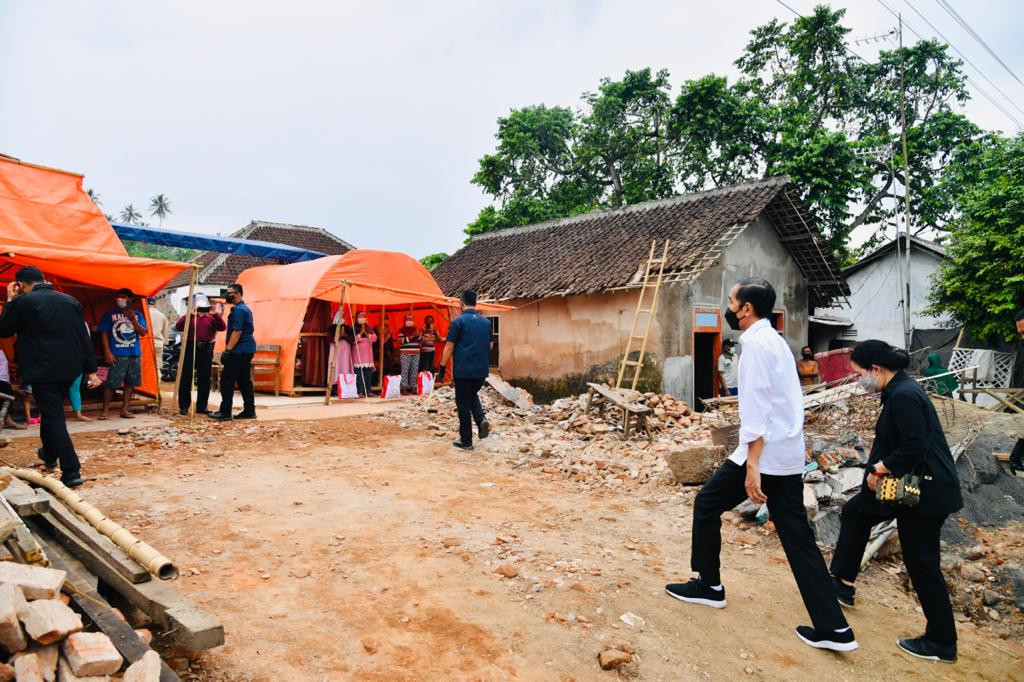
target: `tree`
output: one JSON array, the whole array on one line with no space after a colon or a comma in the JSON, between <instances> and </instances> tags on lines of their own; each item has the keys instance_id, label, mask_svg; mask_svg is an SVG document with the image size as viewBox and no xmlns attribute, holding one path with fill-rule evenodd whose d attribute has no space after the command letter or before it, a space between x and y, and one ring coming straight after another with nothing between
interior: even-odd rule
<instances>
[{"instance_id":1,"label":"tree","mask_svg":"<svg viewBox=\"0 0 1024 682\"><path fill-rule=\"evenodd\" d=\"M142 214L138 212L132 204L129 204L123 208L119 216L122 222L129 224L136 224L136 222L142 219Z\"/></svg>"},{"instance_id":2,"label":"tree","mask_svg":"<svg viewBox=\"0 0 1024 682\"><path fill-rule=\"evenodd\" d=\"M164 194L158 194L151 199L150 206L150 215L158 218L158 226L162 228L162 222L164 218L172 212L170 205L170 201Z\"/></svg>"},{"instance_id":3,"label":"tree","mask_svg":"<svg viewBox=\"0 0 1024 682\"><path fill-rule=\"evenodd\" d=\"M429 270L433 270L436 266L445 261L450 257L447 253L440 252L426 256L419 261L423 266Z\"/></svg>"},{"instance_id":4,"label":"tree","mask_svg":"<svg viewBox=\"0 0 1024 682\"><path fill-rule=\"evenodd\" d=\"M925 40L901 50L882 50L873 62L862 62L847 49L844 11L822 6L789 24L776 20L755 29L736 64L741 73L736 83L712 74L684 83L672 102L667 71L627 71L622 81L602 80L597 93L584 93L581 111L538 105L515 110L498 121L497 149L482 158L473 181L494 199L465 230L470 234L573 215L603 207L613 207L787 173L802 192L831 247L846 256L850 231L861 225L875 226L877 240L899 209L886 197L902 198L909 183L914 229L944 231L956 208L950 199L961 191L950 183L972 181L950 167L960 148L977 140L982 131L954 108L968 98L960 62L949 57L946 46ZM903 178L900 137L901 56L904 76L910 178ZM882 146L882 159L858 156L858 150Z\"/></svg>"},{"instance_id":5,"label":"tree","mask_svg":"<svg viewBox=\"0 0 1024 682\"><path fill-rule=\"evenodd\" d=\"M947 254L950 263L941 268L935 279L931 294L931 314L948 313L974 337L983 340L1010 340L1015 334L1013 315L1024 300L1024 132L1015 138L990 137L975 144L973 158L977 171L970 186L956 199L960 212L948 237Z\"/></svg>"},{"instance_id":6,"label":"tree","mask_svg":"<svg viewBox=\"0 0 1024 682\"><path fill-rule=\"evenodd\" d=\"M88 188L86 191L91 201L98 207L102 207L102 202L100 198L101 195L93 190L92 188Z\"/></svg>"}]
</instances>

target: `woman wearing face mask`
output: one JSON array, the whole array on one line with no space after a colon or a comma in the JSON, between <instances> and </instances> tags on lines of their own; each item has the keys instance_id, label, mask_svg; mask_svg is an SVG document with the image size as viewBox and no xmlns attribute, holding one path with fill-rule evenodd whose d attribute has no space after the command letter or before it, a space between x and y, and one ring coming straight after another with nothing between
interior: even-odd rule
<instances>
[{"instance_id":1,"label":"woman wearing face mask","mask_svg":"<svg viewBox=\"0 0 1024 682\"><path fill-rule=\"evenodd\" d=\"M357 389L361 397L368 397L373 383L374 364L373 359L373 346L378 338L376 329L370 327L367 321L367 312L359 311L356 316L356 324L354 328L353 359L355 369L357 376Z\"/></svg>"},{"instance_id":2,"label":"woman wearing face mask","mask_svg":"<svg viewBox=\"0 0 1024 682\"><path fill-rule=\"evenodd\" d=\"M819 371L818 364L814 359L813 352L809 346L804 346L801 351L801 358L797 363L798 375L802 386L809 386L819 382Z\"/></svg>"},{"instance_id":3,"label":"woman wearing face mask","mask_svg":"<svg viewBox=\"0 0 1024 682\"><path fill-rule=\"evenodd\" d=\"M841 516L841 530L830 567L840 603L852 608L855 596L854 584L873 525L895 518L905 565L927 621L925 636L898 640L899 649L920 658L951 663L957 660L956 631L948 592L940 567L940 530L947 516L963 507L956 468L934 406L921 386L903 372L910 362L907 353L879 340L869 340L859 344L852 353L852 365L865 389L881 393L882 410L878 419L864 483L859 493L844 505ZM874 497L880 475L889 474L899 477L912 472L921 475L920 501L912 507L898 507L882 503Z\"/></svg>"}]
</instances>

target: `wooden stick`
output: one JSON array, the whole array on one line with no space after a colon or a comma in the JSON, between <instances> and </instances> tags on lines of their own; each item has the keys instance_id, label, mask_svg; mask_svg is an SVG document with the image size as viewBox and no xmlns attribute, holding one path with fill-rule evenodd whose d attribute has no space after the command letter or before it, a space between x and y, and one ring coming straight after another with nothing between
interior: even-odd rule
<instances>
[{"instance_id":1,"label":"wooden stick","mask_svg":"<svg viewBox=\"0 0 1024 682\"><path fill-rule=\"evenodd\" d=\"M330 405L331 396L331 383L332 375L335 370L335 366L340 340L341 331L344 324L344 315L345 303L349 284L347 280L343 282L341 293L338 314L338 323L335 327L334 338L334 352L330 354L329 359L325 393L324 400L324 405Z\"/></svg>"},{"instance_id":2,"label":"wooden stick","mask_svg":"<svg viewBox=\"0 0 1024 682\"><path fill-rule=\"evenodd\" d=\"M179 393L185 356L190 330L190 324L192 319L194 307L194 296L199 270L199 266L197 265L192 268L192 276L190 281L184 325L179 353L179 362L177 370L174 388L174 405L178 404ZM190 401L190 415L194 417L194 402ZM195 359L193 354L193 373L195 370ZM189 389L191 392L191 382Z\"/></svg>"}]
</instances>

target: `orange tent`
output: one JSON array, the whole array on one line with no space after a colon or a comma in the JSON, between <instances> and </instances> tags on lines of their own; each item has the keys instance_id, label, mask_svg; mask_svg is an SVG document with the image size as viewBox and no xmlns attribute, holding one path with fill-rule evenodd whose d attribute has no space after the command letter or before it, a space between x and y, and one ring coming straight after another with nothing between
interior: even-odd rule
<instances>
[{"instance_id":1,"label":"orange tent","mask_svg":"<svg viewBox=\"0 0 1024 682\"><path fill-rule=\"evenodd\" d=\"M278 379L280 390L286 393L296 392L295 380L297 348L302 340L307 365L313 360L326 364L306 376L316 382L309 389L324 391L330 325L336 308L344 301L344 316L347 324L351 324L354 311L360 309L368 311L368 323L380 330L382 318L388 318L394 331L401 327L401 317L411 310L420 326L426 314L433 315L442 339L446 333L451 309L458 306L458 300L445 296L427 269L410 256L396 252L357 249L340 256L330 256L306 262L258 267L244 271L237 280L244 288L244 300L253 312L256 343L262 345L277 345L281 349ZM274 382L259 381L262 375L257 376L259 390L274 390ZM306 346L316 347L313 359ZM481 306L496 310L505 310L500 306Z\"/></svg>"},{"instance_id":2,"label":"orange tent","mask_svg":"<svg viewBox=\"0 0 1024 682\"><path fill-rule=\"evenodd\" d=\"M77 249L126 256L127 252L102 212L82 189L83 175L30 164L0 153L0 238L39 244L70 245Z\"/></svg>"},{"instance_id":3,"label":"orange tent","mask_svg":"<svg viewBox=\"0 0 1024 682\"><path fill-rule=\"evenodd\" d=\"M0 154L0 286L4 286L12 280L17 269L27 265L38 266L55 288L75 297L83 304L87 324L94 326L105 312L113 306L113 291L125 286L141 297L154 295L181 271L192 267L186 264L128 256L120 240L102 213L83 190L81 175L26 163ZM143 393L156 396L158 389L153 343L143 343ZM0 345L10 359L14 359L12 339L4 339ZM151 329L148 307L144 299L139 303Z\"/></svg>"}]
</instances>

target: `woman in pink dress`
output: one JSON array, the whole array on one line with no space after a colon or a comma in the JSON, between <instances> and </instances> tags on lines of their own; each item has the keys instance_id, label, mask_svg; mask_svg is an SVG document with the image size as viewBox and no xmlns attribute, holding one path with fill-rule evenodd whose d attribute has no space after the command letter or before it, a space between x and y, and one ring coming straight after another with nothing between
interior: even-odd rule
<instances>
[{"instance_id":1,"label":"woman in pink dress","mask_svg":"<svg viewBox=\"0 0 1024 682\"><path fill-rule=\"evenodd\" d=\"M342 312L340 309L336 314L332 323L330 334L332 345L337 325L342 324L338 342L334 349L335 355L335 369L331 378L331 386L336 383L338 375L355 374L352 356L352 344L354 340L353 331L351 327L343 323Z\"/></svg>"},{"instance_id":2,"label":"woman in pink dress","mask_svg":"<svg viewBox=\"0 0 1024 682\"><path fill-rule=\"evenodd\" d=\"M357 389L361 397L368 397L373 383L374 362L373 357L373 346L377 339L377 331L368 325L366 311L359 311L356 316L356 323L354 329L353 361L357 378Z\"/></svg>"}]
</instances>

